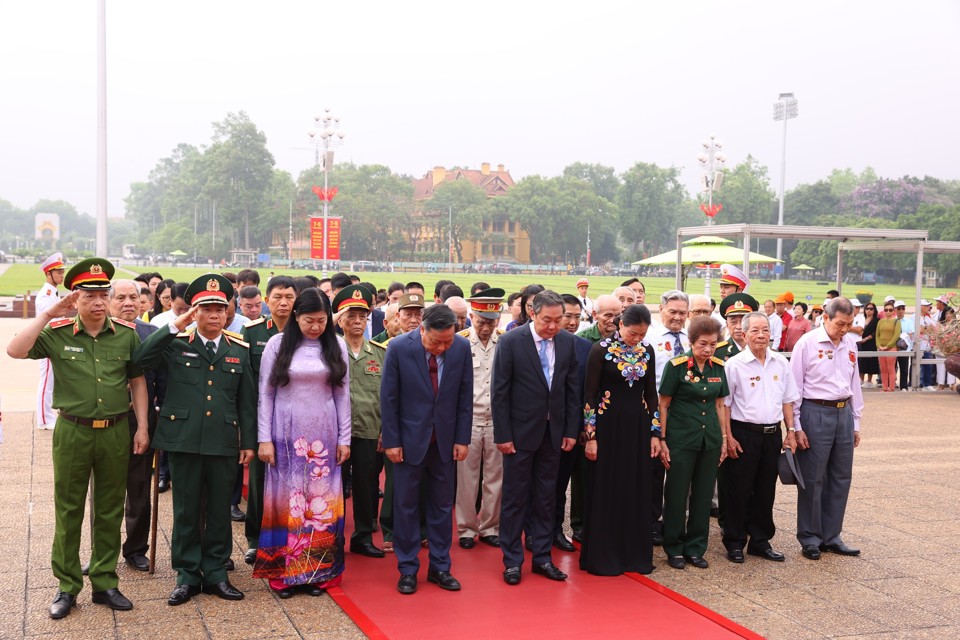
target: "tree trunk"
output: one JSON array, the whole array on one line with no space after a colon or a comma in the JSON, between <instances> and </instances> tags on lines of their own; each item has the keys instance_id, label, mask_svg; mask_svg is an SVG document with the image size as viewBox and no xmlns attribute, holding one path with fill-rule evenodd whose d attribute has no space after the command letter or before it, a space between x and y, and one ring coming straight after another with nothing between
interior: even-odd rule
<instances>
[{"instance_id":1,"label":"tree trunk","mask_svg":"<svg viewBox=\"0 0 960 640\"><path fill-rule=\"evenodd\" d=\"M945 367L948 372L956 377L960 378L960 353L947 356L945 360Z\"/></svg>"}]
</instances>

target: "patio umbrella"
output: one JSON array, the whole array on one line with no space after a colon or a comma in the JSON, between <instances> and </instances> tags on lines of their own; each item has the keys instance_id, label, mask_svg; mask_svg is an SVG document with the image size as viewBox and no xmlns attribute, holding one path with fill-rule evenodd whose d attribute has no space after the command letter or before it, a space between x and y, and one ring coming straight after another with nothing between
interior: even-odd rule
<instances>
[{"instance_id":1,"label":"patio umbrella","mask_svg":"<svg viewBox=\"0 0 960 640\"><path fill-rule=\"evenodd\" d=\"M743 249L733 246L718 244L698 244L700 245L685 246L682 252L682 265L701 264L715 264L724 263L737 264L743 262ZM673 250L632 263L635 266L666 265L676 265L677 250ZM750 251L749 257L751 264L760 263L783 262L775 258Z\"/></svg>"},{"instance_id":2,"label":"patio umbrella","mask_svg":"<svg viewBox=\"0 0 960 640\"><path fill-rule=\"evenodd\" d=\"M170 256L181 257L189 255L181 250L176 250L169 253Z\"/></svg>"},{"instance_id":3,"label":"patio umbrella","mask_svg":"<svg viewBox=\"0 0 960 640\"><path fill-rule=\"evenodd\" d=\"M802 264L792 268L794 270L813 271L816 269L812 267L803 263L805 264Z\"/></svg>"}]
</instances>

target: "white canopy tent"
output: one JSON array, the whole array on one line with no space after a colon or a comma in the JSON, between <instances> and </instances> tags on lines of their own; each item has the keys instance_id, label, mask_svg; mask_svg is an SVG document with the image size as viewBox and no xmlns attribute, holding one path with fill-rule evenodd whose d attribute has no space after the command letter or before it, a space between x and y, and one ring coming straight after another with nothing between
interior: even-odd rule
<instances>
[{"instance_id":1,"label":"white canopy tent","mask_svg":"<svg viewBox=\"0 0 960 640\"><path fill-rule=\"evenodd\" d=\"M750 259L749 242L755 238L830 240L838 242L836 289L843 293L843 258L845 253L852 251L912 252L917 253L915 308L918 312L920 308L924 253L960 253L960 242L940 241L928 241L928 231L905 229L821 227L788 225L768 225L729 224L713 226L681 227L677 231L677 289L682 288L681 273L683 242L685 238L707 234L722 237L743 237L743 271L749 273ZM914 344L911 384L915 387L919 384L919 367L922 356L918 339ZM939 361L927 359L923 364L931 364ZM874 352L862 352L862 355L879 355Z\"/></svg>"}]
</instances>

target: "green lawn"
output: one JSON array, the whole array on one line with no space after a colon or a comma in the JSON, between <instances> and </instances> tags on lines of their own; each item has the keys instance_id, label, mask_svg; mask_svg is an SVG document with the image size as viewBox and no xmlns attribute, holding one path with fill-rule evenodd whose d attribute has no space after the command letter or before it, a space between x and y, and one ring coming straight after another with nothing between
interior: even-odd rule
<instances>
[{"instance_id":1,"label":"green lawn","mask_svg":"<svg viewBox=\"0 0 960 640\"><path fill-rule=\"evenodd\" d=\"M360 273L361 278L374 284L379 288L385 288L393 280L404 282L415 280L426 285L428 295L432 293L434 285L439 279L452 279L468 293L471 283L481 280L494 287L503 287L508 294L530 283L537 283L562 293L567 292L574 293L577 276L555 275L488 275L453 273ZM833 285L817 285L816 281L806 280L755 282L749 292L762 302L788 290L792 292L797 301L804 301L809 294L812 303L821 303ZM0 295L10 296L38 290L44 281L38 265L31 264L14 264L0 278ZM209 271L204 268L173 267L149 268L126 267L118 269L117 277L131 276L140 271L157 270L166 277L188 282ZM911 305L915 295L913 287L894 285L861 286L848 284L843 288L846 295L853 296L858 289L871 289L877 302L887 295L893 295ZM619 276L590 277L590 297L610 292L627 278ZM673 278L643 278L648 293L646 301L653 303L662 292L675 287ZM687 293L703 292L703 280L690 277L687 282ZM274 273L292 275L320 274L306 270L290 270L274 269ZM945 291L924 288L923 296L930 300ZM719 294L715 278L712 282L712 296L716 299ZM265 283L269 268L260 271Z\"/></svg>"}]
</instances>

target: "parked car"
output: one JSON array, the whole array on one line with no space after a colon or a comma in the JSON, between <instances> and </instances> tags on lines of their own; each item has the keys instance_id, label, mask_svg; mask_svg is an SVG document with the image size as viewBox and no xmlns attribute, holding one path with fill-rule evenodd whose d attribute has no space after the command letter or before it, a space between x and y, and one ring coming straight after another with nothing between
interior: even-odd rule
<instances>
[{"instance_id":1,"label":"parked car","mask_svg":"<svg viewBox=\"0 0 960 640\"><path fill-rule=\"evenodd\" d=\"M501 263L493 263L490 268L490 272L498 274L519 274L521 271L518 266L510 263Z\"/></svg>"},{"instance_id":2,"label":"parked car","mask_svg":"<svg viewBox=\"0 0 960 640\"><path fill-rule=\"evenodd\" d=\"M354 263L354 270L358 272L371 271L379 271L377 264L371 261L362 260Z\"/></svg>"}]
</instances>

